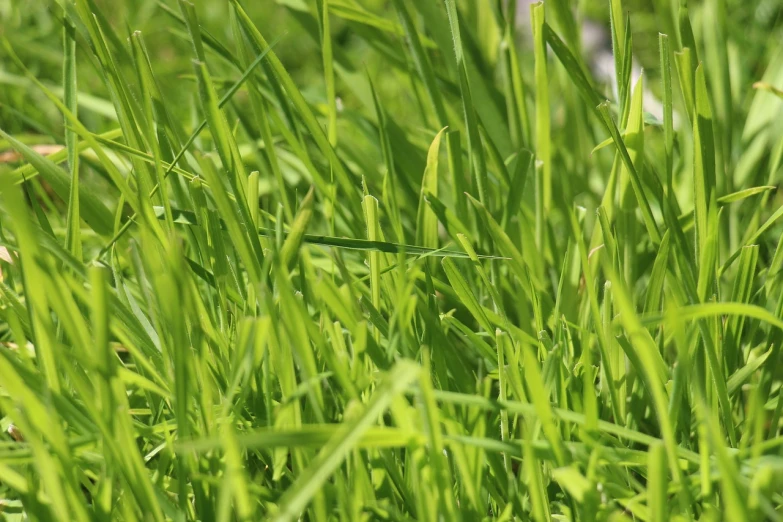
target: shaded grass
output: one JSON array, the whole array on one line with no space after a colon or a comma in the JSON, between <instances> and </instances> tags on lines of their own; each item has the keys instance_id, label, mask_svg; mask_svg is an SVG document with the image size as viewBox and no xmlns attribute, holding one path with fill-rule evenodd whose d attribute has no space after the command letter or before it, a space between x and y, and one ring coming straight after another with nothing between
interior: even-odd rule
<instances>
[{"instance_id":1,"label":"shaded grass","mask_svg":"<svg viewBox=\"0 0 783 522\"><path fill-rule=\"evenodd\" d=\"M19 164L0 164L0 270L0 502L0 516L13 520L370 520L573 520L779 519L782 500L780 344L783 340L783 256L779 183L783 156L781 27L778 17L746 32L751 11L769 6L722 1L677 7L657 1L652 18L619 0L604 7L614 52L614 86L598 82L580 45L580 16L558 0L532 5L530 34L515 19L522 3L393 1L388 5L340 0L276 3L289 25L273 34L259 28L257 7L231 0L219 25L203 17L212 5L145 3L126 26L95 0L77 0L39 7L58 35L48 52L24 47L35 24L16 2L7 11L23 30L4 35L0 89L0 147L18 152ZM169 32L182 43L168 60L159 57L156 37L135 30L147 10L166 16ZM320 52L302 58L308 82L289 70L294 34L307 36ZM637 80L632 73L636 51L648 69ZM649 36L650 20L673 33ZM65 145L46 157L37 144Z\"/></svg>"}]
</instances>

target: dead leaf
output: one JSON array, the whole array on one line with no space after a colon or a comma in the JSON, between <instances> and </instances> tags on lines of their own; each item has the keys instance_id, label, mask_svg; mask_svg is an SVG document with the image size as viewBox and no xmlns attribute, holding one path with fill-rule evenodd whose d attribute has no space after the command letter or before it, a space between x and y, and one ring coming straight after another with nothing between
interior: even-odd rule
<instances>
[{"instance_id":1,"label":"dead leaf","mask_svg":"<svg viewBox=\"0 0 783 522\"><path fill-rule=\"evenodd\" d=\"M52 144L40 144L31 146L30 148L41 155L46 156L60 151L64 148L62 145ZM0 152L0 163L15 163L23 160L23 156L14 150Z\"/></svg>"},{"instance_id":2,"label":"dead leaf","mask_svg":"<svg viewBox=\"0 0 783 522\"><path fill-rule=\"evenodd\" d=\"M14 424L10 424L7 430L7 433L17 442L24 442L24 438L19 430Z\"/></svg>"}]
</instances>

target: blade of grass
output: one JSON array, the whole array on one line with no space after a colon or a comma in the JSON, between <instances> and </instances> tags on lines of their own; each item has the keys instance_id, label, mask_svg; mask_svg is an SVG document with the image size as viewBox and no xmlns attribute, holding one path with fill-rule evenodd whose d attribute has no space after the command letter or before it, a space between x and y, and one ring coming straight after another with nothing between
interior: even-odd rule
<instances>
[{"instance_id":1,"label":"blade of grass","mask_svg":"<svg viewBox=\"0 0 783 522\"><path fill-rule=\"evenodd\" d=\"M393 398L402 392L417 379L420 369L415 363L400 361L389 373L382 383L375 391L372 398L360 414L353 420L342 425L327 442L307 469L303 471L302 476L281 497L278 504L279 510L272 518L277 521L290 521L299 516L314 495L334 471L339 467L362 436L390 404Z\"/></svg>"}]
</instances>

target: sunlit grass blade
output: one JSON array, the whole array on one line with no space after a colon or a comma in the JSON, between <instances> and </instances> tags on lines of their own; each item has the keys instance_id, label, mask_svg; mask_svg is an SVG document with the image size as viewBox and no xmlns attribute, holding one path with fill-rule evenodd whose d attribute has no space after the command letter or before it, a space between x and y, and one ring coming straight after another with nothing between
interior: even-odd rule
<instances>
[{"instance_id":1,"label":"sunlit grass blade","mask_svg":"<svg viewBox=\"0 0 783 522\"><path fill-rule=\"evenodd\" d=\"M281 256L284 265L291 269L295 261L295 257L300 246L305 236L305 232L312 217L313 209L314 192L312 187L303 200L289 232L283 244Z\"/></svg>"},{"instance_id":2,"label":"sunlit grass blade","mask_svg":"<svg viewBox=\"0 0 783 522\"><path fill-rule=\"evenodd\" d=\"M78 259L82 257L82 246L80 228L79 160L76 145L76 134L71 130L66 130L65 140L71 177L71 183L68 204L66 245ZM66 23L63 28L63 44L64 48L63 73L64 103L73 114L77 115L78 105L78 90L76 64L76 49L75 30L73 26Z\"/></svg>"},{"instance_id":3,"label":"sunlit grass blade","mask_svg":"<svg viewBox=\"0 0 783 522\"><path fill-rule=\"evenodd\" d=\"M468 153L476 191L481 201L488 205L488 178L486 162L477 119L476 107L473 103L462 38L459 17L455 0L446 0L446 7L453 46L455 53L460 92L462 103L463 115L467 131Z\"/></svg>"},{"instance_id":4,"label":"sunlit grass blade","mask_svg":"<svg viewBox=\"0 0 783 522\"><path fill-rule=\"evenodd\" d=\"M630 180L630 184L636 197L649 237L654 244L660 243L660 233L651 210L647 197L645 193L638 173L634 165L630 155L609 112L608 104L605 102L598 106L598 110L607 129L608 129L622 159L625 167L628 171Z\"/></svg>"},{"instance_id":5,"label":"sunlit grass blade","mask_svg":"<svg viewBox=\"0 0 783 522\"><path fill-rule=\"evenodd\" d=\"M715 161L711 110L704 75L704 70L702 64L696 69L695 84L694 147L694 188L695 206L694 211L696 226L698 252L704 249L707 239L708 215L709 207L715 205L716 196Z\"/></svg>"},{"instance_id":6,"label":"sunlit grass blade","mask_svg":"<svg viewBox=\"0 0 783 522\"><path fill-rule=\"evenodd\" d=\"M544 29L545 17L544 3L540 2L531 6L531 22L533 26L535 65L536 99L536 157L542 164L542 176L540 186L537 190L537 200L540 207L537 212L538 219L543 219L543 213L550 209L552 197L552 179L550 122L548 89L547 58ZM543 244L539 244L539 248L543 248Z\"/></svg>"},{"instance_id":7,"label":"sunlit grass blade","mask_svg":"<svg viewBox=\"0 0 783 522\"><path fill-rule=\"evenodd\" d=\"M672 174L673 164L673 153L674 139L673 116L672 87L671 68L671 53L668 35L659 33L659 50L662 79L663 126L664 134L664 143L665 165L667 196L671 197L673 186Z\"/></svg>"},{"instance_id":8,"label":"sunlit grass blade","mask_svg":"<svg viewBox=\"0 0 783 522\"><path fill-rule=\"evenodd\" d=\"M281 521L292 520L298 516L331 473L342 463L362 435L389 405L394 397L406 389L419 376L419 366L409 362L400 362L391 371L382 384L374 392L373 397L362 413L353 420L344 424L326 443L308 469L303 472L301 479L296 482L284 493L279 502L279 510L272 519Z\"/></svg>"},{"instance_id":9,"label":"sunlit grass blade","mask_svg":"<svg viewBox=\"0 0 783 522\"><path fill-rule=\"evenodd\" d=\"M425 195L430 194L436 197L438 196L438 171L440 147L441 138L446 129L444 128L435 136L429 150L426 166L421 185L421 193L419 201L417 220L417 239L416 243L422 246L430 248L437 248L438 242L437 217L425 202Z\"/></svg>"}]
</instances>

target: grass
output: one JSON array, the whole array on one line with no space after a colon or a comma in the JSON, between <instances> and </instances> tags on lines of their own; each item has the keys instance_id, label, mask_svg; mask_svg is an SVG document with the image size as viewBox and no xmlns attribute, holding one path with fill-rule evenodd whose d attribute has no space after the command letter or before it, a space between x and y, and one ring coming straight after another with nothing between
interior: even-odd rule
<instances>
[{"instance_id":1,"label":"grass","mask_svg":"<svg viewBox=\"0 0 783 522\"><path fill-rule=\"evenodd\" d=\"M0 5L0 428L0 519L10 520L583 520L778 520L783 518L783 285L783 201L777 191L783 172L783 9L768 0L580 2L577 11L561 0L527 6L526 2L295 0L186 2L68 0ZM613 50L611 76L596 73L594 52L580 38L587 16L603 23Z\"/></svg>"}]
</instances>

